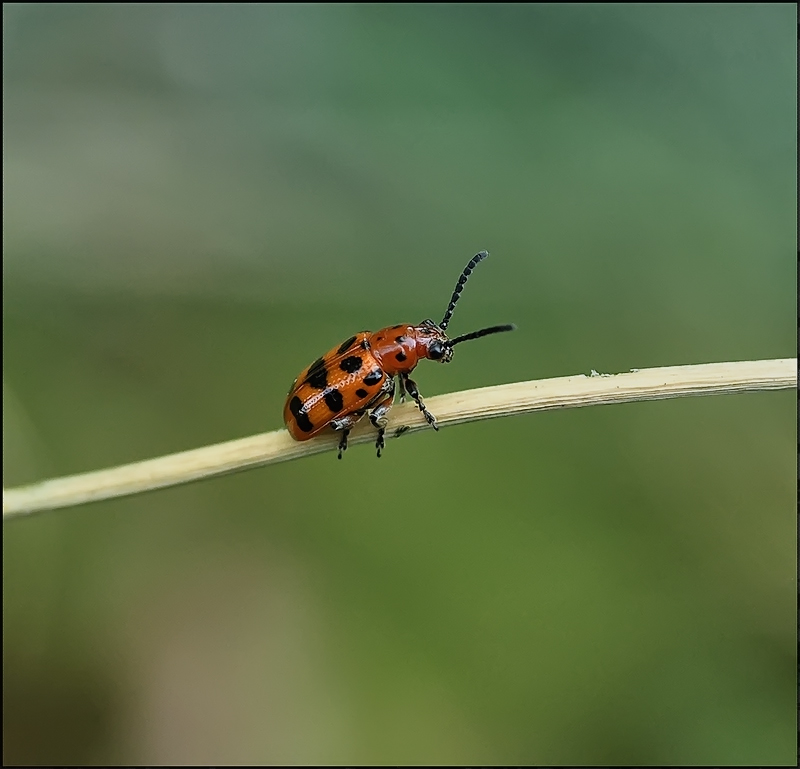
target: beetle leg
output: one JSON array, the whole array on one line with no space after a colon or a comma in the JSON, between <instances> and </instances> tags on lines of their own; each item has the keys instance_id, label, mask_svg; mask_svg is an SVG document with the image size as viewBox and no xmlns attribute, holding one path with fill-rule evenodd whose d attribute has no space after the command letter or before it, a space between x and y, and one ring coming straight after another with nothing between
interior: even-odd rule
<instances>
[{"instance_id":1,"label":"beetle leg","mask_svg":"<svg viewBox=\"0 0 800 769\"><path fill-rule=\"evenodd\" d=\"M343 452L347 449L348 437L350 430L363 416L365 412L362 411L331 420L330 424L333 429L342 433L338 448L338 459L341 459Z\"/></svg>"},{"instance_id":2,"label":"beetle leg","mask_svg":"<svg viewBox=\"0 0 800 769\"><path fill-rule=\"evenodd\" d=\"M391 398L386 398L377 405L370 414L370 421L378 432L376 441L377 457L380 458L382 450L386 447L384 438L386 427L388 421L387 416L392 404Z\"/></svg>"},{"instance_id":3,"label":"beetle leg","mask_svg":"<svg viewBox=\"0 0 800 769\"><path fill-rule=\"evenodd\" d=\"M347 441L350 430L345 428L342 432L338 448L338 459L341 460L343 453L347 448Z\"/></svg>"},{"instance_id":4,"label":"beetle leg","mask_svg":"<svg viewBox=\"0 0 800 769\"><path fill-rule=\"evenodd\" d=\"M369 417L372 424L378 431L376 442L377 455L380 459L382 451L385 447L384 435L388 421L387 415L392 405L395 393L395 384L393 378L390 387L387 389L385 397L380 400L372 410Z\"/></svg>"},{"instance_id":5,"label":"beetle leg","mask_svg":"<svg viewBox=\"0 0 800 769\"><path fill-rule=\"evenodd\" d=\"M406 395L406 391L404 379L401 375L399 378L399 385L400 403L404 403Z\"/></svg>"},{"instance_id":6,"label":"beetle leg","mask_svg":"<svg viewBox=\"0 0 800 769\"><path fill-rule=\"evenodd\" d=\"M405 388L409 394L416 403L419 409L427 421L433 428L433 429L438 431L438 427L434 415L429 412L425 406L417 386L415 382L406 375L401 374L401 378L404 380Z\"/></svg>"}]
</instances>

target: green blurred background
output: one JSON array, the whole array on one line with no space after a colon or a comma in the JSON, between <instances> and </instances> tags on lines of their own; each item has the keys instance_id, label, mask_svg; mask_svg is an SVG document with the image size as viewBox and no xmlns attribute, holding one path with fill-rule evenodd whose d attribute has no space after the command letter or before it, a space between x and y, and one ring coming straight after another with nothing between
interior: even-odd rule
<instances>
[{"instance_id":1,"label":"green blurred background","mask_svg":"<svg viewBox=\"0 0 800 769\"><path fill-rule=\"evenodd\" d=\"M450 329L455 333L513 320L520 330L460 347L451 366L421 365L415 377L425 395L527 379L668 365L794 356L795 352L796 9L789 5L508 5L4 6L4 486L123 463L279 428L286 390L301 368L357 330L441 316L461 267L480 248L493 255L474 275ZM6 763L418 762L592 764L792 764L795 759L795 393L783 392L664 401L528 415L391 440L380 462L367 446L214 480L15 521L4 526L4 757Z\"/></svg>"}]
</instances>

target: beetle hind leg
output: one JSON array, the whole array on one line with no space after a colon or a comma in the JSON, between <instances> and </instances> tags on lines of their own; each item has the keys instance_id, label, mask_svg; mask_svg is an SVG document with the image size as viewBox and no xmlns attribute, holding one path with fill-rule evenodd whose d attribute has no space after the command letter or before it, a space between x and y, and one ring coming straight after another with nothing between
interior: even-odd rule
<instances>
[{"instance_id":1,"label":"beetle hind leg","mask_svg":"<svg viewBox=\"0 0 800 769\"><path fill-rule=\"evenodd\" d=\"M350 429L364 416L364 411L334 419L330 423L331 427L336 431L342 433L340 439L338 449L338 459L341 460L343 453L347 448Z\"/></svg>"},{"instance_id":2,"label":"beetle hind leg","mask_svg":"<svg viewBox=\"0 0 800 769\"><path fill-rule=\"evenodd\" d=\"M350 430L345 428L342 432L338 448L338 459L341 460L343 453L347 448L347 441Z\"/></svg>"},{"instance_id":3,"label":"beetle hind leg","mask_svg":"<svg viewBox=\"0 0 800 769\"><path fill-rule=\"evenodd\" d=\"M386 400L377 406L370 415L370 420L372 424L378 431L376 441L377 457L380 458L385 447L385 437L386 427L388 420L386 415L391 407L391 400Z\"/></svg>"},{"instance_id":4,"label":"beetle hind leg","mask_svg":"<svg viewBox=\"0 0 800 769\"><path fill-rule=\"evenodd\" d=\"M380 400L372 410L369 417L372 424L378 431L376 442L377 457L380 458L385 447L385 434L388 421L388 414L393 402L395 391L394 381L393 379L391 385L387 391L385 397Z\"/></svg>"}]
</instances>

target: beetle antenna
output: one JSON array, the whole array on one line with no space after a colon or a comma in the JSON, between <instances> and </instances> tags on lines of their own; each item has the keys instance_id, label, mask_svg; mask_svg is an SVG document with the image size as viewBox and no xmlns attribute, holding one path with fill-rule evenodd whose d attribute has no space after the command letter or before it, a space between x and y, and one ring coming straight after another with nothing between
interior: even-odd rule
<instances>
[{"instance_id":1,"label":"beetle antenna","mask_svg":"<svg viewBox=\"0 0 800 769\"><path fill-rule=\"evenodd\" d=\"M445 344L449 347L451 347L462 342L480 338L488 335L515 330L517 327L513 324L506 324L486 328L463 335L450 340Z\"/></svg>"},{"instance_id":2,"label":"beetle antenna","mask_svg":"<svg viewBox=\"0 0 800 769\"><path fill-rule=\"evenodd\" d=\"M460 295L467 280L477 264L489 256L488 252L484 250L476 254L465 267L456 285L446 312L442 321L439 326L443 331L447 328Z\"/></svg>"}]
</instances>

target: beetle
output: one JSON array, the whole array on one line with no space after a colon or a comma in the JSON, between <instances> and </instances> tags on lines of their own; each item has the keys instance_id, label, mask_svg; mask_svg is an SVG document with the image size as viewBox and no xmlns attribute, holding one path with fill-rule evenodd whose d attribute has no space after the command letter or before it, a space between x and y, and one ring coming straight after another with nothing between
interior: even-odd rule
<instances>
[{"instance_id":1,"label":"beetle","mask_svg":"<svg viewBox=\"0 0 800 769\"><path fill-rule=\"evenodd\" d=\"M420 360L425 359L446 363L452 361L454 345L492 334L514 330L514 324L492 326L450 339L446 331L463 288L476 265L488 257L488 251L481 251L472 258L461 273L442 321L438 324L428 318L418 325L402 324L387 327L375 332L363 331L352 336L305 368L292 384L284 408L284 422L293 439L302 441L312 438L328 427L341 433L338 458L342 458L351 428L369 412L370 421L377 431L376 447L379 458L385 446L384 436L396 390L395 379L399 379L400 400L409 394L431 427L438 431L436 419L426 408L416 383L409 376Z\"/></svg>"}]
</instances>

